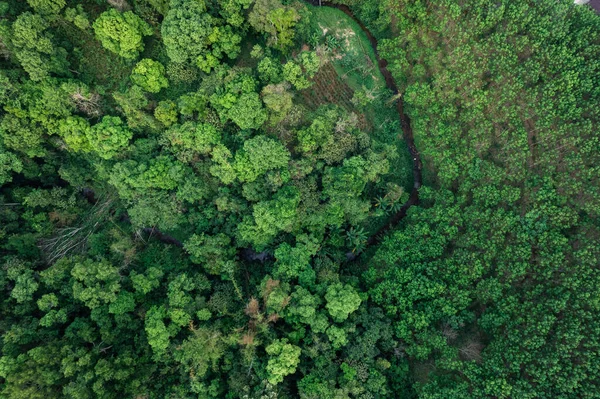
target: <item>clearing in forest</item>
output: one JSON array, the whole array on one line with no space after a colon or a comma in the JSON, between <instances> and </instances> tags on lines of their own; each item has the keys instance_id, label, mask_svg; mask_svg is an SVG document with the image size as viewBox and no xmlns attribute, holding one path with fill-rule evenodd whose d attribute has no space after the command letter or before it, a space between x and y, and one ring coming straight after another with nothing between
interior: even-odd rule
<instances>
[{"instance_id":1,"label":"clearing in forest","mask_svg":"<svg viewBox=\"0 0 600 399\"><path fill-rule=\"evenodd\" d=\"M329 62L314 76L314 85L302 92L302 100L309 109L315 109L324 104L334 103L358 114L361 127L366 129L374 139L382 143L397 145L398 158L390 161L392 165L389 172L394 175L391 179L401 185L408 192L413 186L412 169L412 162L408 148L404 141L398 115L392 99L393 95L387 88L385 80L379 69L375 52L367 36L358 24L342 11L329 7L321 7L309 6L311 13L311 45L317 47L319 54Z\"/></svg>"}]
</instances>

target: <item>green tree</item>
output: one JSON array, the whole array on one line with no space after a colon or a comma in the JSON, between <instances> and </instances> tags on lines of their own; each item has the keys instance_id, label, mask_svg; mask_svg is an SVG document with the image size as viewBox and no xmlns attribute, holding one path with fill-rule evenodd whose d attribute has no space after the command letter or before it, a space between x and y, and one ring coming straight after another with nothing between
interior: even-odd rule
<instances>
[{"instance_id":1,"label":"green tree","mask_svg":"<svg viewBox=\"0 0 600 399\"><path fill-rule=\"evenodd\" d=\"M7 148L12 149L25 154L31 158L45 155L46 151L43 145L45 141L44 135L44 131L40 126L25 119L20 119L10 114L5 116L0 122L0 135L4 144Z\"/></svg>"},{"instance_id":2,"label":"green tree","mask_svg":"<svg viewBox=\"0 0 600 399\"><path fill-rule=\"evenodd\" d=\"M223 357L226 347L224 338L220 332L207 328L193 329L192 336L184 341L178 349L175 356L178 361L185 365L185 369L194 373L197 378L203 378L210 368L217 369L218 362Z\"/></svg>"},{"instance_id":3,"label":"green tree","mask_svg":"<svg viewBox=\"0 0 600 399\"><path fill-rule=\"evenodd\" d=\"M136 65L132 71L131 79L134 84L138 85L148 92L157 93L163 88L168 88L168 82L165 76L165 67L159 62L145 58L136 64Z\"/></svg>"},{"instance_id":4,"label":"green tree","mask_svg":"<svg viewBox=\"0 0 600 399\"><path fill-rule=\"evenodd\" d=\"M151 35L152 31L151 27L138 16L130 11L122 13L113 8L101 14L93 23L93 27L96 37L102 44L107 49L126 59L135 59L144 48L143 37Z\"/></svg>"},{"instance_id":5,"label":"green tree","mask_svg":"<svg viewBox=\"0 0 600 399\"><path fill-rule=\"evenodd\" d=\"M84 10L81 4L79 4L74 8L67 8L65 11L65 19L70 22L71 22L78 28L84 31L90 27L90 24L88 14Z\"/></svg>"},{"instance_id":6,"label":"green tree","mask_svg":"<svg viewBox=\"0 0 600 399\"><path fill-rule=\"evenodd\" d=\"M258 64L257 69L258 75L263 83L270 83L277 84L281 82L282 78L282 71L281 64L276 60L271 57L264 57Z\"/></svg>"},{"instance_id":7,"label":"green tree","mask_svg":"<svg viewBox=\"0 0 600 399\"><path fill-rule=\"evenodd\" d=\"M289 85L284 83L276 85L271 84L264 87L261 92L262 100L267 108L271 112L270 121L271 124L275 124L284 119L292 108L293 104L293 95L289 90Z\"/></svg>"},{"instance_id":8,"label":"green tree","mask_svg":"<svg viewBox=\"0 0 600 399\"><path fill-rule=\"evenodd\" d=\"M48 77L50 73L64 74L67 69L68 63L66 59L66 50L61 47L56 47L53 43L53 36L48 30L50 24L39 15L26 12L19 15L12 25L12 30L5 33L0 30L4 43L10 43L14 49L15 56L23 68L29 75L32 80L36 81L40 81Z\"/></svg>"},{"instance_id":9,"label":"green tree","mask_svg":"<svg viewBox=\"0 0 600 399\"><path fill-rule=\"evenodd\" d=\"M88 140L92 150L98 154L102 159L110 159L115 157L123 148L127 146L133 134L126 126L119 117L105 116L100 122L92 126L88 133Z\"/></svg>"},{"instance_id":10,"label":"green tree","mask_svg":"<svg viewBox=\"0 0 600 399\"><path fill-rule=\"evenodd\" d=\"M280 339L273 342L265 348L269 358L267 366L268 380L271 384L276 385L283 382L285 376L293 374L300 362L301 349L298 347L289 343L288 339Z\"/></svg>"},{"instance_id":11,"label":"green tree","mask_svg":"<svg viewBox=\"0 0 600 399\"><path fill-rule=\"evenodd\" d=\"M36 13L43 15L53 15L55 16L59 14L62 9L66 4L65 0L27 0L27 3L34 9Z\"/></svg>"},{"instance_id":12,"label":"green tree","mask_svg":"<svg viewBox=\"0 0 600 399\"><path fill-rule=\"evenodd\" d=\"M286 167L290 159L290 152L279 142L261 135L253 138L245 142L242 149L236 153L233 167L236 172L238 179L243 182L253 182L268 171Z\"/></svg>"},{"instance_id":13,"label":"green tree","mask_svg":"<svg viewBox=\"0 0 600 399\"><path fill-rule=\"evenodd\" d=\"M166 15L169 9L169 0L146 0L156 11L163 15Z\"/></svg>"},{"instance_id":14,"label":"green tree","mask_svg":"<svg viewBox=\"0 0 600 399\"><path fill-rule=\"evenodd\" d=\"M248 20L250 24L257 32L269 35L268 40L268 45L283 51L287 50L293 43L295 34L294 27L301 17L294 8L285 6L278 0L257 0L254 5L249 15Z\"/></svg>"},{"instance_id":15,"label":"green tree","mask_svg":"<svg viewBox=\"0 0 600 399\"><path fill-rule=\"evenodd\" d=\"M177 103L179 110L182 115L190 117L197 113L203 117L206 113L208 99L206 95L198 92L188 93L180 96Z\"/></svg>"},{"instance_id":16,"label":"green tree","mask_svg":"<svg viewBox=\"0 0 600 399\"><path fill-rule=\"evenodd\" d=\"M185 122L181 125L174 125L165 132L165 136L174 147L186 150L191 150L197 153L205 155L209 154L216 145L220 144L221 138L221 134L216 127L208 123Z\"/></svg>"},{"instance_id":17,"label":"green tree","mask_svg":"<svg viewBox=\"0 0 600 399\"><path fill-rule=\"evenodd\" d=\"M207 12L207 6L204 0L171 0L169 10L161 26L162 35L168 56L173 62L182 63L195 63L199 61L204 69L214 65L210 60L222 58L224 54L231 58L235 58L239 52L239 45L241 38L229 25L223 25L223 21Z\"/></svg>"},{"instance_id":18,"label":"green tree","mask_svg":"<svg viewBox=\"0 0 600 399\"><path fill-rule=\"evenodd\" d=\"M258 129L263 125L267 118L267 113L259 96L257 93L246 93L241 95L229 110L227 115L238 126L243 129Z\"/></svg>"},{"instance_id":19,"label":"green tree","mask_svg":"<svg viewBox=\"0 0 600 399\"><path fill-rule=\"evenodd\" d=\"M284 279L284 281L293 279L298 277L302 271L309 267L311 259L317 252L319 248L317 243L306 238L303 243L300 239L294 248L287 243L281 244L275 251L275 255L276 261L274 275L275 277Z\"/></svg>"},{"instance_id":20,"label":"green tree","mask_svg":"<svg viewBox=\"0 0 600 399\"><path fill-rule=\"evenodd\" d=\"M225 270L229 268L234 261L236 253L235 247L231 245L231 239L226 235L222 233L214 236L204 235L206 234L198 235L194 234L185 243L185 249L190 255L192 261L203 265L210 274L220 275Z\"/></svg>"},{"instance_id":21,"label":"green tree","mask_svg":"<svg viewBox=\"0 0 600 399\"><path fill-rule=\"evenodd\" d=\"M298 285L291 297L290 305L286 308L285 313L286 320L293 322L301 323L310 325L314 323L317 315L317 310L321 302L317 296L313 295L306 289Z\"/></svg>"},{"instance_id":22,"label":"green tree","mask_svg":"<svg viewBox=\"0 0 600 399\"><path fill-rule=\"evenodd\" d=\"M4 357L0 358L0 375L4 378L6 382L3 390L3 394L10 398L19 399L31 398L32 399L41 399L59 395L59 390L56 386L65 380L61 379L60 366L60 348L56 345L42 347L38 347L25 351L18 357ZM40 378L41 374L45 378Z\"/></svg>"},{"instance_id":23,"label":"green tree","mask_svg":"<svg viewBox=\"0 0 600 399\"><path fill-rule=\"evenodd\" d=\"M87 258L86 260L75 263L71 271L74 281L72 286L73 294L73 298L82 302L91 309L97 308L103 304L109 304L113 302L117 299L117 294L120 290L121 286L119 282L120 278L118 269L108 261L104 260L98 262Z\"/></svg>"},{"instance_id":24,"label":"green tree","mask_svg":"<svg viewBox=\"0 0 600 399\"><path fill-rule=\"evenodd\" d=\"M302 152L307 153L314 152L320 148L327 146L335 146L334 139L335 117L335 113L332 115L328 114L324 115L320 115L314 118L310 126L298 131L298 141Z\"/></svg>"},{"instance_id":25,"label":"green tree","mask_svg":"<svg viewBox=\"0 0 600 399\"><path fill-rule=\"evenodd\" d=\"M143 90L140 86L134 85L126 90L125 92L113 92L113 97L119 106L122 113L126 118L128 127L132 129L139 130L147 129L151 131L156 131L160 130L160 125L147 111L150 105L150 102Z\"/></svg>"},{"instance_id":26,"label":"green tree","mask_svg":"<svg viewBox=\"0 0 600 399\"><path fill-rule=\"evenodd\" d=\"M325 298L327 302L326 307L335 322L342 322L346 320L350 314L358 309L362 301L359 295L353 287L347 284L336 283L332 285L328 286Z\"/></svg>"},{"instance_id":27,"label":"green tree","mask_svg":"<svg viewBox=\"0 0 600 399\"><path fill-rule=\"evenodd\" d=\"M164 192L150 192L139 199L132 201L132 205L128 209L128 214L131 218L132 225L138 229L153 227L165 231L171 231L179 227L186 220L182 215L181 204L176 200L174 195L170 195Z\"/></svg>"},{"instance_id":28,"label":"green tree","mask_svg":"<svg viewBox=\"0 0 600 399\"><path fill-rule=\"evenodd\" d=\"M298 190L290 186L285 186L276 193L272 200L259 202L253 206L252 218L247 217L238 227L239 232L243 240L254 244L255 247L260 248L269 243L279 231L290 231L294 226L297 216L300 198Z\"/></svg>"}]
</instances>

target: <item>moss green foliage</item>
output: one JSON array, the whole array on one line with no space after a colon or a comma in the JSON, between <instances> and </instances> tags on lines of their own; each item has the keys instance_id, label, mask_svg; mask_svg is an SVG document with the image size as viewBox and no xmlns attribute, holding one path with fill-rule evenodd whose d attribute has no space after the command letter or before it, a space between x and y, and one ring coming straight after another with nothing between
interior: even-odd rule
<instances>
[{"instance_id":1,"label":"moss green foliage","mask_svg":"<svg viewBox=\"0 0 600 399\"><path fill-rule=\"evenodd\" d=\"M100 398L462 399L471 398L598 398L600 338L599 129L600 17L569 0L439 0L339 0L380 40L376 50L361 26L342 11L293 0L0 0L0 397L9 399ZM415 161L403 138L410 127L423 164ZM425 180L416 197L413 167L421 167ZM383 64L393 75L398 91L393 89Z\"/></svg>"}]
</instances>

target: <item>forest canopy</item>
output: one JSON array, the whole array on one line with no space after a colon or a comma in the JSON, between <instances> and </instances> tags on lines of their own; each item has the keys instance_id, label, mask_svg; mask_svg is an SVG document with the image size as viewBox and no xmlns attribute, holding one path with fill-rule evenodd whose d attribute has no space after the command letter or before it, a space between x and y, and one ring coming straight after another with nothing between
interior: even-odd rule
<instances>
[{"instance_id":1,"label":"forest canopy","mask_svg":"<svg viewBox=\"0 0 600 399\"><path fill-rule=\"evenodd\" d=\"M293 0L0 0L0 387L0 396L12 399L85 398L278 398L327 399L600 398L600 133L600 18L591 8L563 0L398 0L313 2Z\"/></svg>"}]
</instances>

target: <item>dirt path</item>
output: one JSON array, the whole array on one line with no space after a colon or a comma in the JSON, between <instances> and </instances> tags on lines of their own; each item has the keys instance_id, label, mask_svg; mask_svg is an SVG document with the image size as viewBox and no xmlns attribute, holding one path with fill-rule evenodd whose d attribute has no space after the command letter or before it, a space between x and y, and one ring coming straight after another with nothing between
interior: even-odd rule
<instances>
[{"instance_id":1,"label":"dirt path","mask_svg":"<svg viewBox=\"0 0 600 399\"><path fill-rule=\"evenodd\" d=\"M403 109L404 105L401 99L396 102L396 107L400 120L403 133L403 137L409 149L413 162L413 174L414 184L410 194L409 200L403 205L399 211L390 218L389 222L368 239L367 245L374 245L386 233L397 225L406 214L407 210L412 206L418 204L419 198L418 191L422 184L422 165L420 155L414 143L414 138L409 117L405 114ZM377 40L367 27L356 17L348 6L316 0L307 1L316 6L325 6L339 9L355 21L367 36L375 53L380 71L384 77L387 86L396 96L399 91L392 75L387 68L388 62L380 57L377 47Z\"/></svg>"}]
</instances>

